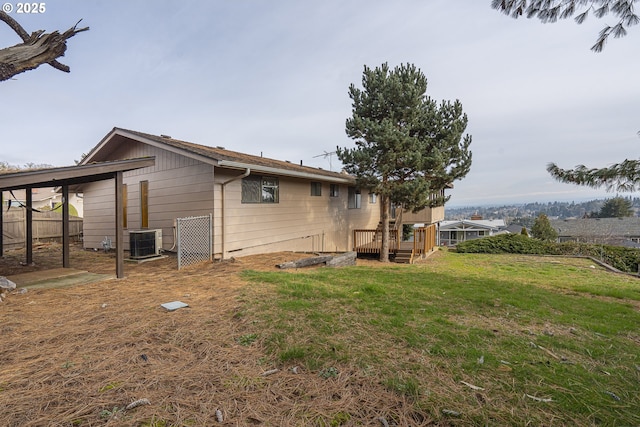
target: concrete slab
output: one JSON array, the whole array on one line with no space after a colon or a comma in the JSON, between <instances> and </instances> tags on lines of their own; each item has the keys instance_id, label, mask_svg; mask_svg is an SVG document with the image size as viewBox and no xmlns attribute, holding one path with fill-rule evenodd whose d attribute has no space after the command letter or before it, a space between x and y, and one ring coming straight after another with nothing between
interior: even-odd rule
<instances>
[{"instance_id":1,"label":"concrete slab","mask_svg":"<svg viewBox=\"0 0 640 427\"><path fill-rule=\"evenodd\" d=\"M67 286L87 284L116 277L113 275L90 273L85 271L68 268L58 268L19 274L6 277L14 282L20 288L34 289L66 287Z\"/></svg>"}]
</instances>

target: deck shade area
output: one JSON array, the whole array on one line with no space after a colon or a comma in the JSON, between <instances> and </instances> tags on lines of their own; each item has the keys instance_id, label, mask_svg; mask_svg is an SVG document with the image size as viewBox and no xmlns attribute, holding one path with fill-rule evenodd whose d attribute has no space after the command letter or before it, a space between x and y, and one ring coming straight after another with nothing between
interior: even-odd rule
<instances>
[{"instance_id":1,"label":"deck shade area","mask_svg":"<svg viewBox=\"0 0 640 427\"><path fill-rule=\"evenodd\" d=\"M21 189L26 189L26 264L33 264L32 223L32 188L61 187L63 199L62 207L63 227L62 247L63 245L62 263L64 268L69 268L69 206L68 197L70 187L75 187L92 182L113 179L115 183L114 193L115 205L114 219L116 228L116 276L120 278L124 277L124 251L122 239L123 225L123 173L127 171L154 166L156 161L153 157L103 162L74 166L23 171L12 173L0 174L0 192ZM4 250L2 228L2 210L0 207L0 258L3 254Z\"/></svg>"}]
</instances>

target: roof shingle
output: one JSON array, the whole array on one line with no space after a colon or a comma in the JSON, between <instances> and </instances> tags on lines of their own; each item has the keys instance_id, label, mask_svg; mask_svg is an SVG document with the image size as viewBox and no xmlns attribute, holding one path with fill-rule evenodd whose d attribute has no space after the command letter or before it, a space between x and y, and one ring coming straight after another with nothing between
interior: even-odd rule
<instances>
[{"instance_id":1,"label":"roof shingle","mask_svg":"<svg viewBox=\"0 0 640 427\"><path fill-rule=\"evenodd\" d=\"M288 171L317 175L346 180L351 179L355 181L355 178L345 173L329 171L324 169L301 165L294 163L257 156L238 152L219 147L213 147L180 140L164 135L156 135L120 128L114 128L115 131L121 134L129 134L153 141L157 143L163 144L215 160L235 162L250 165L260 166Z\"/></svg>"}]
</instances>

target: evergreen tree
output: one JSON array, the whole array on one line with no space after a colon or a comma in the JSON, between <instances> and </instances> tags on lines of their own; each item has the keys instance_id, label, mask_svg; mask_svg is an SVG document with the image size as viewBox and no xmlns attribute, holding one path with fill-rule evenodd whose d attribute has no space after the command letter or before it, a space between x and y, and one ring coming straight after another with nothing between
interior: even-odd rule
<instances>
[{"instance_id":1,"label":"evergreen tree","mask_svg":"<svg viewBox=\"0 0 640 427\"><path fill-rule=\"evenodd\" d=\"M337 153L346 171L356 176L357 185L379 195L381 203L382 238L381 261L388 261L389 241L389 215L391 203L416 212L427 207L442 206L448 198L438 195L455 180L463 178L468 173L471 164L470 135L464 135L467 124L467 116L463 112L461 102L442 101L439 105L426 95L427 79L415 65L402 65L391 70L386 63L374 69L364 66L361 90L352 84L349 89L349 95L352 100L352 116L346 120L346 134L355 141L356 148L337 148Z\"/></svg>"},{"instance_id":2,"label":"evergreen tree","mask_svg":"<svg viewBox=\"0 0 640 427\"><path fill-rule=\"evenodd\" d=\"M613 218L630 217L634 215L633 207L630 201L622 197L616 197L607 200L602 207L598 213L597 217L602 218Z\"/></svg>"},{"instance_id":3,"label":"evergreen tree","mask_svg":"<svg viewBox=\"0 0 640 427\"><path fill-rule=\"evenodd\" d=\"M545 214L541 213L537 217L531 230L532 237L541 240L551 242L556 241L558 237L557 231L552 227L548 218Z\"/></svg>"}]
</instances>

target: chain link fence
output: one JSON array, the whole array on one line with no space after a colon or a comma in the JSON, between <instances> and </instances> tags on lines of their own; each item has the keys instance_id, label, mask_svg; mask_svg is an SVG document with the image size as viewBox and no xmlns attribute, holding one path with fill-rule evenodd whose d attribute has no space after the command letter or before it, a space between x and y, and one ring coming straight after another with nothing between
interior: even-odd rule
<instances>
[{"instance_id":1,"label":"chain link fence","mask_svg":"<svg viewBox=\"0 0 640 427\"><path fill-rule=\"evenodd\" d=\"M176 221L177 252L178 262L178 269L197 263L212 260L212 214L206 216L179 218Z\"/></svg>"}]
</instances>

